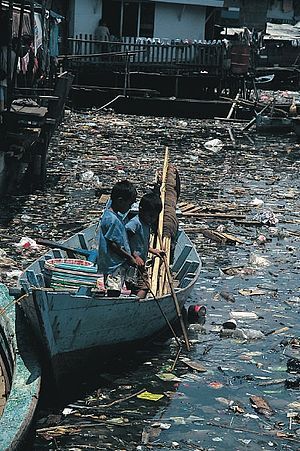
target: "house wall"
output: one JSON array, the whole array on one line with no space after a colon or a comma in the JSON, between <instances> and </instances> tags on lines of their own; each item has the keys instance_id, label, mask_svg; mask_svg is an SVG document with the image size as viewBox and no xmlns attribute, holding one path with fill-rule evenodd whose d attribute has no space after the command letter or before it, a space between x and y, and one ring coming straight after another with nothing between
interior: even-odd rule
<instances>
[{"instance_id":1,"label":"house wall","mask_svg":"<svg viewBox=\"0 0 300 451\"><path fill-rule=\"evenodd\" d=\"M102 0L73 0L73 4L72 8L75 14L70 16L73 17L73 30L70 28L71 35L81 34L93 34L98 23L102 15Z\"/></svg>"},{"instance_id":2,"label":"house wall","mask_svg":"<svg viewBox=\"0 0 300 451\"><path fill-rule=\"evenodd\" d=\"M273 0L270 4L268 9L267 16L268 19L279 19L285 21L292 21L293 19L294 14L293 1L291 0Z\"/></svg>"},{"instance_id":3,"label":"house wall","mask_svg":"<svg viewBox=\"0 0 300 451\"><path fill-rule=\"evenodd\" d=\"M153 36L158 38L202 40L205 38L205 30L206 6L202 6L157 2L155 8L154 31ZM98 22L102 15L102 0L72 0L70 3L70 26L69 31L71 37L79 34L93 34Z\"/></svg>"},{"instance_id":4,"label":"house wall","mask_svg":"<svg viewBox=\"0 0 300 451\"><path fill-rule=\"evenodd\" d=\"M177 5L165 3L157 3L155 11L154 33L154 37L174 39L204 39L205 33L205 29L206 7L189 5Z\"/></svg>"},{"instance_id":5,"label":"house wall","mask_svg":"<svg viewBox=\"0 0 300 451\"><path fill-rule=\"evenodd\" d=\"M268 4L268 1L256 0L240 0L240 26L245 26L250 29L255 28L258 32L265 29Z\"/></svg>"}]
</instances>

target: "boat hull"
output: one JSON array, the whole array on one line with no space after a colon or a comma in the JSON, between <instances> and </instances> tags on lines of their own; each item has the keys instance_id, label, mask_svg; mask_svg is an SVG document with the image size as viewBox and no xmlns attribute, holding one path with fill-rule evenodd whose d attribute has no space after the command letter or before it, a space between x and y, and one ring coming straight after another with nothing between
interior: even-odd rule
<instances>
[{"instance_id":1,"label":"boat hull","mask_svg":"<svg viewBox=\"0 0 300 451\"><path fill-rule=\"evenodd\" d=\"M43 331L43 341L51 361L54 376L57 381L64 379L76 368L98 359L102 361L108 361L111 357L150 341L165 329L167 325L163 313L171 324L177 317L175 305L171 296L165 296L156 302L153 298L141 301L136 298L106 298L94 299L89 297L67 296L63 293L53 293L41 291L35 291L33 300L38 318L40 331ZM178 294L178 302L181 310L192 287L190 287Z\"/></svg>"},{"instance_id":2,"label":"boat hull","mask_svg":"<svg viewBox=\"0 0 300 451\"><path fill-rule=\"evenodd\" d=\"M291 131L293 126L291 118L283 117L275 117L265 116L258 114L256 117L256 127L257 131L261 132L278 133L283 131L288 132L286 131Z\"/></svg>"}]
</instances>

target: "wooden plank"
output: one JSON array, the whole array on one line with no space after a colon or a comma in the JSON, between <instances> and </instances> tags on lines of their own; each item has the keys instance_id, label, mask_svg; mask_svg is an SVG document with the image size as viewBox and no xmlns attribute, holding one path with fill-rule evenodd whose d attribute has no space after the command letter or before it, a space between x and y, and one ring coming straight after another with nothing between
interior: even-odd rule
<instances>
[{"instance_id":1,"label":"wooden plank","mask_svg":"<svg viewBox=\"0 0 300 451\"><path fill-rule=\"evenodd\" d=\"M230 119L236 106L238 100L240 95L240 93L237 93L236 97L235 98L233 103L232 104L227 116L227 119Z\"/></svg>"},{"instance_id":2,"label":"wooden plank","mask_svg":"<svg viewBox=\"0 0 300 451\"><path fill-rule=\"evenodd\" d=\"M177 259L174 264L172 268L173 273L174 272L178 272L184 263L190 253L192 249L192 246L190 245L185 245Z\"/></svg>"},{"instance_id":3,"label":"wooden plank","mask_svg":"<svg viewBox=\"0 0 300 451\"><path fill-rule=\"evenodd\" d=\"M27 278L30 285L30 286L35 287L40 287L39 282L34 271L32 270L27 270L26 273Z\"/></svg>"},{"instance_id":4,"label":"wooden plank","mask_svg":"<svg viewBox=\"0 0 300 451\"><path fill-rule=\"evenodd\" d=\"M182 284L185 279L188 278L193 278L193 277L197 270L199 266L199 263L197 262L192 262L190 266L188 267L187 271L184 272L181 276L181 280L179 284L179 287L182 288ZM179 278L178 279L179 281Z\"/></svg>"},{"instance_id":5,"label":"wooden plank","mask_svg":"<svg viewBox=\"0 0 300 451\"><path fill-rule=\"evenodd\" d=\"M181 281L180 286L181 288L185 288L193 281L193 277L189 277L187 276Z\"/></svg>"},{"instance_id":6,"label":"wooden plank","mask_svg":"<svg viewBox=\"0 0 300 451\"><path fill-rule=\"evenodd\" d=\"M45 287L45 282L43 274L39 273L37 273L36 276L38 282L38 286L41 287Z\"/></svg>"},{"instance_id":7,"label":"wooden plank","mask_svg":"<svg viewBox=\"0 0 300 451\"><path fill-rule=\"evenodd\" d=\"M63 258L63 256L62 252L58 249L53 249L53 257L56 258Z\"/></svg>"},{"instance_id":8,"label":"wooden plank","mask_svg":"<svg viewBox=\"0 0 300 451\"><path fill-rule=\"evenodd\" d=\"M85 238L84 234L82 233L78 233L78 237L80 245L80 246L82 249L87 250L88 248Z\"/></svg>"},{"instance_id":9,"label":"wooden plank","mask_svg":"<svg viewBox=\"0 0 300 451\"><path fill-rule=\"evenodd\" d=\"M190 268L190 266L192 262L191 260L186 260L180 269L176 274L175 279L181 281L185 274L187 274Z\"/></svg>"},{"instance_id":10,"label":"wooden plank","mask_svg":"<svg viewBox=\"0 0 300 451\"><path fill-rule=\"evenodd\" d=\"M167 276L166 266L164 264L163 268L164 278L162 282L161 289L161 294L165 294L170 293L171 288L170 283ZM170 265L170 258L171 242L171 238L169 237L164 237L163 240L163 250L165 251L166 255L165 260L168 266Z\"/></svg>"},{"instance_id":11,"label":"wooden plank","mask_svg":"<svg viewBox=\"0 0 300 451\"><path fill-rule=\"evenodd\" d=\"M189 203L185 203L187 204L179 204L179 207L182 213L183 213L195 207L195 204Z\"/></svg>"}]
</instances>

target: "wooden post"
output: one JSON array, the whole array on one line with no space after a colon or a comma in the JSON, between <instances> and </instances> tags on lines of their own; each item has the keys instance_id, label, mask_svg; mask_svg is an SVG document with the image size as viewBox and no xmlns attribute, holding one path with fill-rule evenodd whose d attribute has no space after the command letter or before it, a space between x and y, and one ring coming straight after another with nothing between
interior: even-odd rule
<instances>
[{"instance_id":1,"label":"wooden post","mask_svg":"<svg viewBox=\"0 0 300 451\"><path fill-rule=\"evenodd\" d=\"M231 118L233 112L235 108L240 95L238 92L234 100L234 102L233 102L231 107L227 116L227 119Z\"/></svg>"},{"instance_id":2,"label":"wooden post","mask_svg":"<svg viewBox=\"0 0 300 451\"><path fill-rule=\"evenodd\" d=\"M12 91L13 87L12 82L12 57L11 59L12 53L12 35L13 13L13 0L9 0L9 21L8 34L7 55L7 97L8 111L10 108L10 106L12 102Z\"/></svg>"},{"instance_id":3,"label":"wooden post","mask_svg":"<svg viewBox=\"0 0 300 451\"><path fill-rule=\"evenodd\" d=\"M17 71L18 61L20 54L21 47L22 33L24 16L25 0L22 0L20 12L19 22L18 35L17 40L16 57L14 63L12 76L12 80L11 93L12 94L14 89L17 75ZM11 105L13 98L12 100L12 95L11 97L8 104L8 108L9 110Z\"/></svg>"}]
</instances>

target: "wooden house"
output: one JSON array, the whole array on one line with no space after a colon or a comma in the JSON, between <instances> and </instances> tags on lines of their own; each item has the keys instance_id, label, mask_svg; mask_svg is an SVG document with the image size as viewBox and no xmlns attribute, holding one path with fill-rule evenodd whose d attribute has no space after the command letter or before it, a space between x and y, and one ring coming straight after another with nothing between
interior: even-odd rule
<instances>
[{"instance_id":1,"label":"wooden house","mask_svg":"<svg viewBox=\"0 0 300 451\"><path fill-rule=\"evenodd\" d=\"M209 22L224 4L224 0L137 0L133 1L115 0L100 0L96 2L93 0L71 0L69 5L70 13L70 21L69 32L71 36L83 34L93 35L98 22L101 18L107 23L111 34L117 38L130 37L142 37L162 39L177 39L202 40L210 36L206 36L206 30Z\"/></svg>"}]
</instances>

